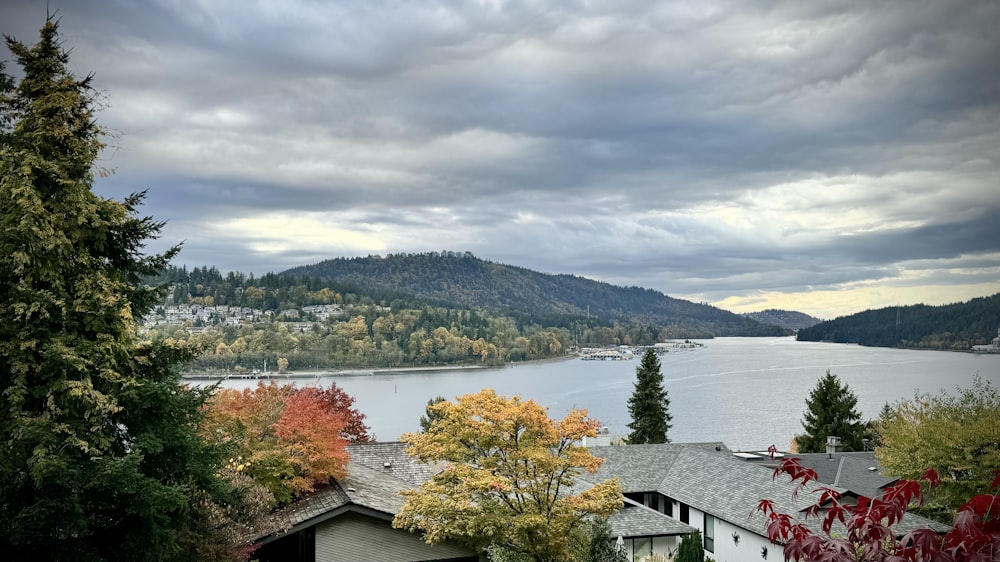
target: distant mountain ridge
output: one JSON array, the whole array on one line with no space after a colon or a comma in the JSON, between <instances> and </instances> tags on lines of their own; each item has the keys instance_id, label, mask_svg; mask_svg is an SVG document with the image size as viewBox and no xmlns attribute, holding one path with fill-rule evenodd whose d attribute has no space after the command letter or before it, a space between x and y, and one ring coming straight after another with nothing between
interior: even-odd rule
<instances>
[{"instance_id":1,"label":"distant mountain ridge","mask_svg":"<svg viewBox=\"0 0 1000 562\"><path fill-rule=\"evenodd\" d=\"M761 311L746 313L744 315L766 325L776 326L794 331L810 327L823 321L822 320L800 312L778 309L768 309Z\"/></svg>"},{"instance_id":2,"label":"distant mountain ridge","mask_svg":"<svg viewBox=\"0 0 1000 562\"><path fill-rule=\"evenodd\" d=\"M764 325L752 319L711 306L673 298L654 290L637 287L621 287L572 275L553 275L480 259L467 252L433 252L429 253L330 259L316 264L289 269L278 275L316 278L352 287L359 291L373 291L385 294L405 294L439 303L493 311L523 318L593 318L624 323L642 323L669 329L673 337L758 336L788 335L783 328Z\"/></svg>"},{"instance_id":3,"label":"distant mountain ridge","mask_svg":"<svg viewBox=\"0 0 1000 562\"><path fill-rule=\"evenodd\" d=\"M991 296L975 298L970 301L939 306L917 305L890 307L865 311L823 322L798 331L797 339L801 341L827 341L841 343L854 343L871 346L937 349L968 350L974 345L989 343L1000 325L1000 293Z\"/></svg>"}]
</instances>

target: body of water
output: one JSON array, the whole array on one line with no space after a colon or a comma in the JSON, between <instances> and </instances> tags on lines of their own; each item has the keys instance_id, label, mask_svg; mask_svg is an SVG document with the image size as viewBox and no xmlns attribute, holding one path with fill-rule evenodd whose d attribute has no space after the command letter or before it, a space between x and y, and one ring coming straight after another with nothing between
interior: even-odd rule
<instances>
[{"instance_id":1,"label":"body of water","mask_svg":"<svg viewBox=\"0 0 1000 562\"><path fill-rule=\"evenodd\" d=\"M876 418L884 404L913 398L915 392L956 394L956 387L970 388L976 375L1000 387L1000 355L873 348L843 344L798 342L791 338L722 338L702 341L703 348L660 355L673 421L667 436L674 442L721 441L733 449L763 450L772 444L786 450L794 435L802 432L801 421L809 393L829 368L858 396L858 409L865 419ZM638 358L627 361L582 361L577 358L491 369L458 369L364 376L323 376L295 381L301 385L328 385L333 381L356 399L356 407L367 416L367 422L380 441L397 440L402 433L417 431L427 400L439 395L451 398L491 387L501 394L528 397L548 408L551 417L560 418L573 408L585 408L617 437L628 433L627 401L633 391ZM239 388L255 385L256 381L228 380L222 385Z\"/></svg>"}]
</instances>

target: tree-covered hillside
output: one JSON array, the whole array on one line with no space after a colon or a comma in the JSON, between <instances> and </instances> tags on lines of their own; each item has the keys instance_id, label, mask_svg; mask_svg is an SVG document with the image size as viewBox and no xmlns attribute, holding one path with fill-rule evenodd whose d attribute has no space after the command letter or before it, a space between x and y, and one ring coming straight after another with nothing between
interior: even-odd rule
<instances>
[{"instance_id":1,"label":"tree-covered hillside","mask_svg":"<svg viewBox=\"0 0 1000 562\"><path fill-rule=\"evenodd\" d=\"M800 312L777 309L769 309L761 311L746 313L744 315L766 325L776 326L790 330L798 330L812 326L822 322L822 320Z\"/></svg>"},{"instance_id":2,"label":"tree-covered hillside","mask_svg":"<svg viewBox=\"0 0 1000 562\"><path fill-rule=\"evenodd\" d=\"M620 287L572 275L552 275L479 259L468 253L436 252L420 254L399 254L358 258L339 258L288 270L280 275L323 279L344 286L356 287L358 291L393 291L433 302L509 315L545 325L563 325L569 320L590 317L601 321L628 324L644 324L667 330L671 337L770 336L788 334L784 329L761 324L751 319L707 305L672 298L653 290L636 287Z\"/></svg>"},{"instance_id":3,"label":"tree-covered hillside","mask_svg":"<svg viewBox=\"0 0 1000 562\"><path fill-rule=\"evenodd\" d=\"M988 343L995 336L1000 325L1000 293L992 296L976 298L967 302L938 306L917 305L885 308L870 310L824 322L798 331L798 341L828 341L840 343L855 343L871 346L940 349L969 350L973 345Z\"/></svg>"}]
</instances>

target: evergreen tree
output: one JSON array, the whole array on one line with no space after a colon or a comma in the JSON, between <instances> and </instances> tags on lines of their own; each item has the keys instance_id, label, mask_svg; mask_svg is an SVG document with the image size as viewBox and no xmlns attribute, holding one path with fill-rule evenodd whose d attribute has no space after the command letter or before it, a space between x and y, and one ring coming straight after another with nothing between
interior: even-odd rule
<instances>
[{"instance_id":1,"label":"evergreen tree","mask_svg":"<svg viewBox=\"0 0 1000 562\"><path fill-rule=\"evenodd\" d=\"M624 550L619 550L618 546L615 541L615 537L611 536L611 529L609 524L606 519L600 518L595 518L592 522L590 528L590 539L587 557L587 562L627 562L628 558Z\"/></svg>"},{"instance_id":2,"label":"evergreen tree","mask_svg":"<svg viewBox=\"0 0 1000 562\"><path fill-rule=\"evenodd\" d=\"M866 427L861 421L861 414L856 410L857 398L846 384L842 385L838 377L829 371L819 380L806 402L807 407L802 424L807 434L794 436L797 451L801 453L810 453L825 452L827 436L836 436L840 438L842 447L847 451L859 451L864 449L863 439Z\"/></svg>"},{"instance_id":3,"label":"evergreen tree","mask_svg":"<svg viewBox=\"0 0 1000 562\"><path fill-rule=\"evenodd\" d=\"M669 399L666 391L663 387L663 379L660 363L653 349L647 349L636 372L637 378L634 391L628 402L628 408L632 421L628 426L632 431L628 437L629 444L652 443L669 443L667 435L672 417L669 412Z\"/></svg>"},{"instance_id":4,"label":"evergreen tree","mask_svg":"<svg viewBox=\"0 0 1000 562\"><path fill-rule=\"evenodd\" d=\"M442 415L436 410L431 407L439 403L447 401L445 397L440 395L428 400L425 410L425 414L421 416L419 422L421 429L421 433L425 433L430 430L431 427L434 422L442 419Z\"/></svg>"},{"instance_id":5,"label":"evergreen tree","mask_svg":"<svg viewBox=\"0 0 1000 562\"><path fill-rule=\"evenodd\" d=\"M67 70L68 56L58 41L57 23L48 19L41 30L39 43L29 47L7 36L7 44L24 73L15 88L0 92L0 123L5 123L0 150L0 358L0 436L5 447L0 458L0 546L6 560L157 560L206 558L204 537L219 526L207 520L215 499L230 490L218 476L219 452L208 448L195 432L204 393L179 386L175 366L189 357L187 350L139 341L136 320L153 307L157 294L140 283L140 278L157 273L176 252L176 248L161 255L143 256L144 241L156 236L162 224L135 215L141 194L119 202L99 197L92 192L92 169L102 145L92 109L94 95L90 78L77 79Z\"/></svg>"},{"instance_id":6,"label":"evergreen tree","mask_svg":"<svg viewBox=\"0 0 1000 562\"><path fill-rule=\"evenodd\" d=\"M684 537L679 545L675 562L704 562L705 558L701 535L700 531L696 530Z\"/></svg>"}]
</instances>

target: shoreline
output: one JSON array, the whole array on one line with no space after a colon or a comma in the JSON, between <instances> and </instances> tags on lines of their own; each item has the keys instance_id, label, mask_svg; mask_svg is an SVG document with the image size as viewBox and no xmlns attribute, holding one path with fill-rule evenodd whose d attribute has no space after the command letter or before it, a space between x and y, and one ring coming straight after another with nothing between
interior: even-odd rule
<instances>
[{"instance_id":1,"label":"shoreline","mask_svg":"<svg viewBox=\"0 0 1000 562\"><path fill-rule=\"evenodd\" d=\"M426 372L441 371L515 368L518 366L570 360L579 356L571 354L564 356L509 363L500 365L465 364L457 365L390 367L385 367L366 369L361 368L339 369L324 369L301 371L291 371L280 374L276 372L270 373L192 373L181 375L181 380L200 381L245 380L277 381L288 380L305 380L329 377L352 377L382 375L401 375Z\"/></svg>"}]
</instances>

